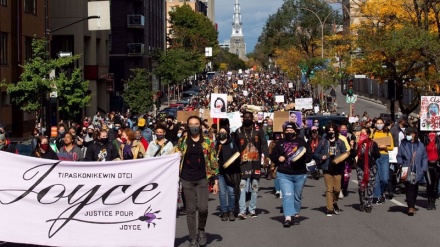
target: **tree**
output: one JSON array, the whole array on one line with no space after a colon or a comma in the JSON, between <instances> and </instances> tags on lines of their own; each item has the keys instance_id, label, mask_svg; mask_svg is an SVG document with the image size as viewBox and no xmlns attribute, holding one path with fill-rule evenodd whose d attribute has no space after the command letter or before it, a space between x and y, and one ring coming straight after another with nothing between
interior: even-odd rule
<instances>
[{"instance_id":1,"label":"tree","mask_svg":"<svg viewBox=\"0 0 440 247\"><path fill-rule=\"evenodd\" d=\"M419 103L420 95L431 91L432 85L435 85L440 77L440 53L439 32L437 24L439 17L436 3L427 0L421 1L407 1L403 4L398 1L372 0L359 4L362 13L368 17L362 24L356 27L357 31L355 42L355 47L362 52L362 56L353 60L352 70L369 75L380 80L390 79L394 80L398 88L402 88L405 80L405 86L413 88L416 95L411 104L405 105L400 97L397 97L402 113L408 114L415 110Z\"/></svg>"},{"instance_id":2,"label":"tree","mask_svg":"<svg viewBox=\"0 0 440 247\"><path fill-rule=\"evenodd\" d=\"M126 86L122 95L123 99L128 105L132 112L139 113L145 113L150 110L154 103L154 92L151 91L152 86L151 75L146 68L136 68L131 70L134 76L130 76L130 79L126 82Z\"/></svg>"},{"instance_id":3,"label":"tree","mask_svg":"<svg viewBox=\"0 0 440 247\"><path fill-rule=\"evenodd\" d=\"M169 49L166 53L164 52L160 57L158 61L158 65L155 69L154 73L162 78L163 82L166 84L178 84L190 76L203 70L204 66L204 58L199 54L181 49L174 48L176 49Z\"/></svg>"},{"instance_id":4,"label":"tree","mask_svg":"<svg viewBox=\"0 0 440 247\"><path fill-rule=\"evenodd\" d=\"M213 24L207 17L191 9L189 5L185 3L184 5L178 6L173 10L169 12L170 18L171 30L168 39L171 49L178 48L182 48L187 51L195 52L201 54L205 54L205 47L218 47L218 33Z\"/></svg>"},{"instance_id":5,"label":"tree","mask_svg":"<svg viewBox=\"0 0 440 247\"><path fill-rule=\"evenodd\" d=\"M229 52L223 49L220 49L220 51L217 55L213 60L214 64L214 70L224 70L222 71L229 70L237 70L246 68L246 66L245 62L238 57L238 55ZM221 67L222 64L227 65L222 68Z\"/></svg>"},{"instance_id":6,"label":"tree","mask_svg":"<svg viewBox=\"0 0 440 247\"><path fill-rule=\"evenodd\" d=\"M88 81L82 81L82 72L80 68L73 69L72 76L69 78L65 69L73 64L80 56L78 55L53 59L50 59L46 50L46 40L34 38L32 44L33 57L22 66L23 72L20 76L20 80L16 84L12 83L3 83L2 86L7 86L7 93L11 95L11 101L20 106L20 109L27 112L35 112L42 109L50 92L57 92L60 104L58 109L73 118L79 113L79 110L86 106L90 100L90 95L86 95L88 87ZM59 75L49 79L49 74L54 71Z\"/></svg>"}]
</instances>

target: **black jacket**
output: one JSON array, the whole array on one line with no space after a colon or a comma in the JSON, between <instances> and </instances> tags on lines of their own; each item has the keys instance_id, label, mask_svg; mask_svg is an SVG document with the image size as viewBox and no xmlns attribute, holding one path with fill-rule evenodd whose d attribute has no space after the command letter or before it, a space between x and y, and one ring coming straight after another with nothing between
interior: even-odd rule
<instances>
[{"instance_id":1,"label":"black jacket","mask_svg":"<svg viewBox=\"0 0 440 247\"><path fill-rule=\"evenodd\" d=\"M291 175L298 175L307 173L306 164L310 162L312 158L312 154L310 146L306 145L306 143L304 139L300 137L297 137L289 141L285 139L280 139L276 144L270 156L271 161L278 167L278 172ZM294 162L289 163L288 161L289 157L287 157L287 153L298 149L302 147L306 147L306 152L301 158ZM284 156L286 160L284 162L280 162L279 159L280 156Z\"/></svg>"},{"instance_id":2,"label":"black jacket","mask_svg":"<svg viewBox=\"0 0 440 247\"><path fill-rule=\"evenodd\" d=\"M218 153L218 157L219 169L220 174L232 174L239 173L241 172L240 168L240 164L241 162L240 157L238 158L226 169L223 168L223 164L233 155L237 152L239 152L239 150L237 146L231 138L232 137L229 137L226 142L222 144L218 141L216 143L216 149ZM219 147L220 143L221 145L221 150Z\"/></svg>"},{"instance_id":3,"label":"black jacket","mask_svg":"<svg viewBox=\"0 0 440 247\"><path fill-rule=\"evenodd\" d=\"M118 151L115 147L111 142L107 142L106 144L102 144L101 142L97 141L96 142L89 146L87 149L84 161L111 161L119 157Z\"/></svg>"}]
</instances>

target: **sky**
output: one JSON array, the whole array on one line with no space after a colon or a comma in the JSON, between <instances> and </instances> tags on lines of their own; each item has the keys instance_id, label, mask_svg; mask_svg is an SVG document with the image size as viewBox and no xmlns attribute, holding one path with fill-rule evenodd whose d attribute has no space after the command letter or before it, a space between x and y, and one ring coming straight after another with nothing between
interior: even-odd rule
<instances>
[{"instance_id":1,"label":"sky","mask_svg":"<svg viewBox=\"0 0 440 247\"><path fill-rule=\"evenodd\" d=\"M283 0L239 0L240 7L243 26L242 27L245 41L247 48L246 53L252 52L256 44L269 15L274 14L282 6ZM215 21L218 25L219 37L219 43L223 43L225 40L229 40L232 33L232 25L235 0L215 0Z\"/></svg>"}]
</instances>

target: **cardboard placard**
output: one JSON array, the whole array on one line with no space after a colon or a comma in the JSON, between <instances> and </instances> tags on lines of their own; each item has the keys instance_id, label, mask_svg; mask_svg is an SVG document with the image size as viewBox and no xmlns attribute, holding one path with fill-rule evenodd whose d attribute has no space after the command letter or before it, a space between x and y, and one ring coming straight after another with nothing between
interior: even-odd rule
<instances>
[{"instance_id":1,"label":"cardboard placard","mask_svg":"<svg viewBox=\"0 0 440 247\"><path fill-rule=\"evenodd\" d=\"M213 122L213 118L212 120L211 115L210 113L212 113L208 110L206 110L204 111L203 120L206 119L207 119L209 127L210 126L212 126Z\"/></svg>"},{"instance_id":2,"label":"cardboard placard","mask_svg":"<svg viewBox=\"0 0 440 247\"><path fill-rule=\"evenodd\" d=\"M243 80L238 80L237 84L239 85L243 85Z\"/></svg>"},{"instance_id":3,"label":"cardboard placard","mask_svg":"<svg viewBox=\"0 0 440 247\"><path fill-rule=\"evenodd\" d=\"M298 110L307 109L305 110L312 109L313 109L313 98L295 98L295 109Z\"/></svg>"},{"instance_id":4,"label":"cardboard placard","mask_svg":"<svg viewBox=\"0 0 440 247\"><path fill-rule=\"evenodd\" d=\"M274 115L273 132L283 132L283 128L282 127L285 122L289 120L289 111L276 111L275 110Z\"/></svg>"},{"instance_id":5,"label":"cardboard placard","mask_svg":"<svg viewBox=\"0 0 440 247\"><path fill-rule=\"evenodd\" d=\"M233 100L233 96L232 95L228 95L227 98L227 99L228 102L232 102Z\"/></svg>"},{"instance_id":6,"label":"cardboard placard","mask_svg":"<svg viewBox=\"0 0 440 247\"><path fill-rule=\"evenodd\" d=\"M390 146L392 141L394 140L390 137L392 135L384 137L379 138L375 138L373 139L377 144L379 146L383 145L388 146Z\"/></svg>"},{"instance_id":7,"label":"cardboard placard","mask_svg":"<svg viewBox=\"0 0 440 247\"><path fill-rule=\"evenodd\" d=\"M177 121L181 123L186 123L188 118L192 116L199 116L199 110L194 110L196 111L177 111Z\"/></svg>"}]
</instances>

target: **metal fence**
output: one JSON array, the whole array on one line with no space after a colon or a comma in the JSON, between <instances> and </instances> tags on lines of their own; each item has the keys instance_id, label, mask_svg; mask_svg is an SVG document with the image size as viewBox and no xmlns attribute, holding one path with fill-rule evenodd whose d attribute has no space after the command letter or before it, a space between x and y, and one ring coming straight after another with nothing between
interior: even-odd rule
<instances>
[{"instance_id":1,"label":"metal fence","mask_svg":"<svg viewBox=\"0 0 440 247\"><path fill-rule=\"evenodd\" d=\"M353 81L353 88L355 93L363 95L363 96L383 101L383 102L388 100L388 81L382 82L373 79L365 78L354 78ZM413 89L409 88L403 88L403 104L410 104L415 94L414 93Z\"/></svg>"}]
</instances>

